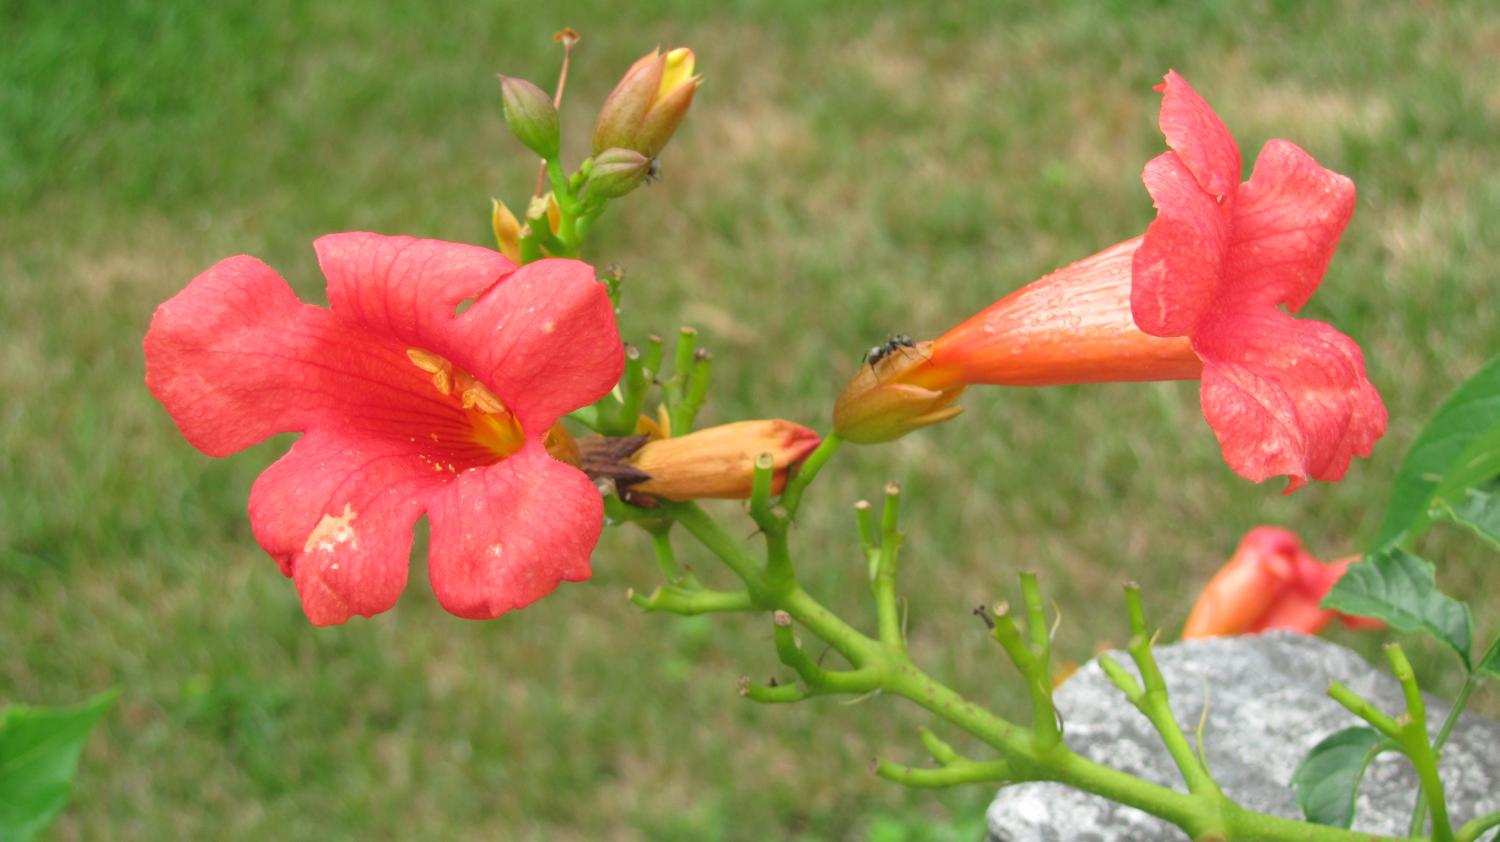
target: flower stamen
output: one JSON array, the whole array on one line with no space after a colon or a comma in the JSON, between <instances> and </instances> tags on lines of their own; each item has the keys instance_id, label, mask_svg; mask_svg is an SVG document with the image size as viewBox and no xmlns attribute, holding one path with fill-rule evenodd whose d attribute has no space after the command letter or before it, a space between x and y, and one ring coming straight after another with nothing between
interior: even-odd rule
<instances>
[{"instance_id":1,"label":"flower stamen","mask_svg":"<svg viewBox=\"0 0 1500 842\"><path fill-rule=\"evenodd\" d=\"M419 369L432 375L431 381L434 388L445 397L457 396L461 408L466 412L472 431L472 440L502 459L518 451L524 443L524 433L514 415L494 393L472 376L438 354L418 348L407 348L407 358Z\"/></svg>"}]
</instances>

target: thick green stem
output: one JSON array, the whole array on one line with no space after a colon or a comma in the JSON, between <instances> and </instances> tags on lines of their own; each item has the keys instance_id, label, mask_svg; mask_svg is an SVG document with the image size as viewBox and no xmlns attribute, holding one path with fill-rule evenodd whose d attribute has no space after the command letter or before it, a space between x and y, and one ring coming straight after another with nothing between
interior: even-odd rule
<instances>
[{"instance_id":1,"label":"thick green stem","mask_svg":"<svg viewBox=\"0 0 1500 842\"><path fill-rule=\"evenodd\" d=\"M1390 665L1402 688L1407 708L1407 718L1402 723L1398 741L1412 763L1419 780L1423 797L1431 814L1432 838L1435 842L1452 842L1454 836L1447 812L1445 791L1438 770L1437 755L1427 737L1425 706L1411 666L1399 644L1392 643L1385 647Z\"/></svg>"},{"instance_id":2,"label":"thick green stem","mask_svg":"<svg viewBox=\"0 0 1500 842\"><path fill-rule=\"evenodd\" d=\"M1478 674L1470 673L1453 702L1436 738L1433 743L1433 749L1441 760L1441 751L1458 721L1470 697L1479 684ZM1425 792L1419 792L1407 835L1415 836L1421 833L1425 826L1428 807Z\"/></svg>"}]
</instances>

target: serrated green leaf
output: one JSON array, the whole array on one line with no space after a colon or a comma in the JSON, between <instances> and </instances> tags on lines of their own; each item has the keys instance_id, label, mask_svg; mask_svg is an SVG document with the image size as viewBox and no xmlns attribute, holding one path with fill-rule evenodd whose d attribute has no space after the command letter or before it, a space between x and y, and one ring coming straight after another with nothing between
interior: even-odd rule
<instances>
[{"instance_id":1,"label":"serrated green leaf","mask_svg":"<svg viewBox=\"0 0 1500 842\"><path fill-rule=\"evenodd\" d=\"M1456 502L1444 500L1439 501L1433 512L1434 516L1449 520L1465 527L1500 550L1500 495L1490 491L1471 488Z\"/></svg>"},{"instance_id":2,"label":"serrated green leaf","mask_svg":"<svg viewBox=\"0 0 1500 842\"><path fill-rule=\"evenodd\" d=\"M7 842L26 842L47 826L67 803L80 756L88 734L117 696L115 691L99 695L80 705L68 708L42 708L13 705L0 714L0 840Z\"/></svg>"},{"instance_id":3,"label":"serrated green leaf","mask_svg":"<svg viewBox=\"0 0 1500 842\"><path fill-rule=\"evenodd\" d=\"M1354 817L1357 792L1368 765L1379 753L1393 747L1389 740L1371 727L1355 726L1336 732L1323 740L1308 753L1294 773L1290 783L1294 789L1299 807L1310 821L1323 825L1350 828Z\"/></svg>"},{"instance_id":4,"label":"serrated green leaf","mask_svg":"<svg viewBox=\"0 0 1500 842\"><path fill-rule=\"evenodd\" d=\"M1500 357L1493 358L1446 399L1409 448L1396 477L1386 514L1370 551L1375 552L1409 540L1422 532L1431 522L1430 510L1438 499L1458 499L1464 490L1500 475Z\"/></svg>"},{"instance_id":5,"label":"serrated green leaf","mask_svg":"<svg viewBox=\"0 0 1500 842\"><path fill-rule=\"evenodd\" d=\"M1486 652L1476 667L1476 671L1483 673L1493 678L1500 678L1500 638L1497 638Z\"/></svg>"},{"instance_id":6,"label":"serrated green leaf","mask_svg":"<svg viewBox=\"0 0 1500 842\"><path fill-rule=\"evenodd\" d=\"M1322 602L1322 607L1353 615L1380 619L1399 631L1421 631L1452 647L1460 656L1467 668L1471 665L1472 622L1469 607L1436 589L1434 568L1431 563L1400 548L1393 548L1370 556L1350 566Z\"/></svg>"}]
</instances>

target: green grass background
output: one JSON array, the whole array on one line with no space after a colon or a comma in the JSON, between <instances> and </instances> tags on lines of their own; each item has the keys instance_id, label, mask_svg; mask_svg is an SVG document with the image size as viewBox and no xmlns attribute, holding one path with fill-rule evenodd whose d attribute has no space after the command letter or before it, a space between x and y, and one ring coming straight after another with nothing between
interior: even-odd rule
<instances>
[{"instance_id":1,"label":"green grass background","mask_svg":"<svg viewBox=\"0 0 1500 842\"><path fill-rule=\"evenodd\" d=\"M685 127L663 156L664 179L609 212L588 256L628 267L626 336L699 326L718 361L707 421L778 415L825 428L832 399L866 347L896 332L930 337L1034 276L1142 231L1153 215L1138 170L1161 146L1152 86L1169 66L1182 71L1222 114L1250 158L1267 137L1289 137L1359 184L1359 209L1320 292L1306 309L1359 339L1392 415L1390 435L1343 480L1288 496L1238 480L1223 465L1190 383L970 391L961 419L882 448L846 448L815 489L796 537L807 585L850 616L867 617L849 504L897 478L909 489L905 580L914 655L976 699L1013 714L1024 710L1018 682L967 613L975 603L1006 596L1017 568L1037 568L1063 615L1056 650L1079 660L1125 634L1115 595L1122 579L1140 580L1155 618L1171 630L1243 531L1262 522L1294 527L1325 558L1354 551L1376 526L1400 455L1437 400L1496 349L1500 219L1500 16L1489 3L1322 2L853 4L799 1L387 4L0 0L0 702L69 703L113 684L125 695L87 753L73 806L54 831L57 839L658 839L973 840L990 791L906 792L867 773L871 756L917 759L920 712L886 699L763 709L737 699L734 679L776 670L764 618L678 619L638 614L623 593L657 581L647 542L626 529L608 532L596 554L594 579L492 623L461 622L440 612L418 568L396 611L319 631L306 624L291 586L254 544L243 510L251 480L288 445L284 438L222 461L192 451L144 389L140 341L154 307L219 258L245 252L268 260L309 300L324 301L309 241L323 232L363 229L487 243L490 195L524 203L535 169L500 119L497 70L551 84L559 55L549 36L565 24L583 32L564 109L569 164L583 155L594 108L629 61L656 44L694 46L706 81ZM1495 633L1500 572L1482 546L1440 531L1425 544L1449 590L1474 599L1483 634ZM1423 680L1452 690L1442 653L1416 645ZM717 508L748 536L752 526L728 503ZM1333 632L1370 653L1378 642ZM1500 712L1493 689L1477 705Z\"/></svg>"}]
</instances>

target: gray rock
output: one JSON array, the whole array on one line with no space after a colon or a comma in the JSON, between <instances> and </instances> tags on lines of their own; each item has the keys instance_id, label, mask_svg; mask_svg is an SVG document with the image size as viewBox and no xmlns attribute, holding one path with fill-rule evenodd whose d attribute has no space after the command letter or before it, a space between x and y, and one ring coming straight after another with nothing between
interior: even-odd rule
<instances>
[{"instance_id":1,"label":"gray rock","mask_svg":"<svg viewBox=\"0 0 1500 842\"><path fill-rule=\"evenodd\" d=\"M1304 755L1323 738L1338 730L1363 723L1325 695L1329 682L1338 679L1391 715L1405 710L1399 685L1388 673L1375 669L1354 652L1322 639L1293 633L1272 633L1260 636L1191 641L1156 648L1157 659L1168 684L1172 710L1191 740L1207 700L1204 746L1211 771L1227 795L1248 808L1297 819L1302 816L1288 782ZM1031 782L1002 789L987 814L991 842L1179 842L1186 836L1174 826L1139 811L1056 784ZM1177 789L1185 787L1154 729L1107 679L1092 660L1059 688L1054 698L1065 722L1067 745L1091 759ZM1442 770L1454 824L1500 809L1500 724L1467 714L1461 718L1444 751ZM1399 754L1385 753L1372 764L1360 789L1354 826L1356 830L1400 836L1405 833L1417 788L1409 764ZM1427 706L1430 729L1437 732L1448 706L1429 696ZM1134 673L1129 656L1116 653L1116 660Z\"/></svg>"}]
</instances>

